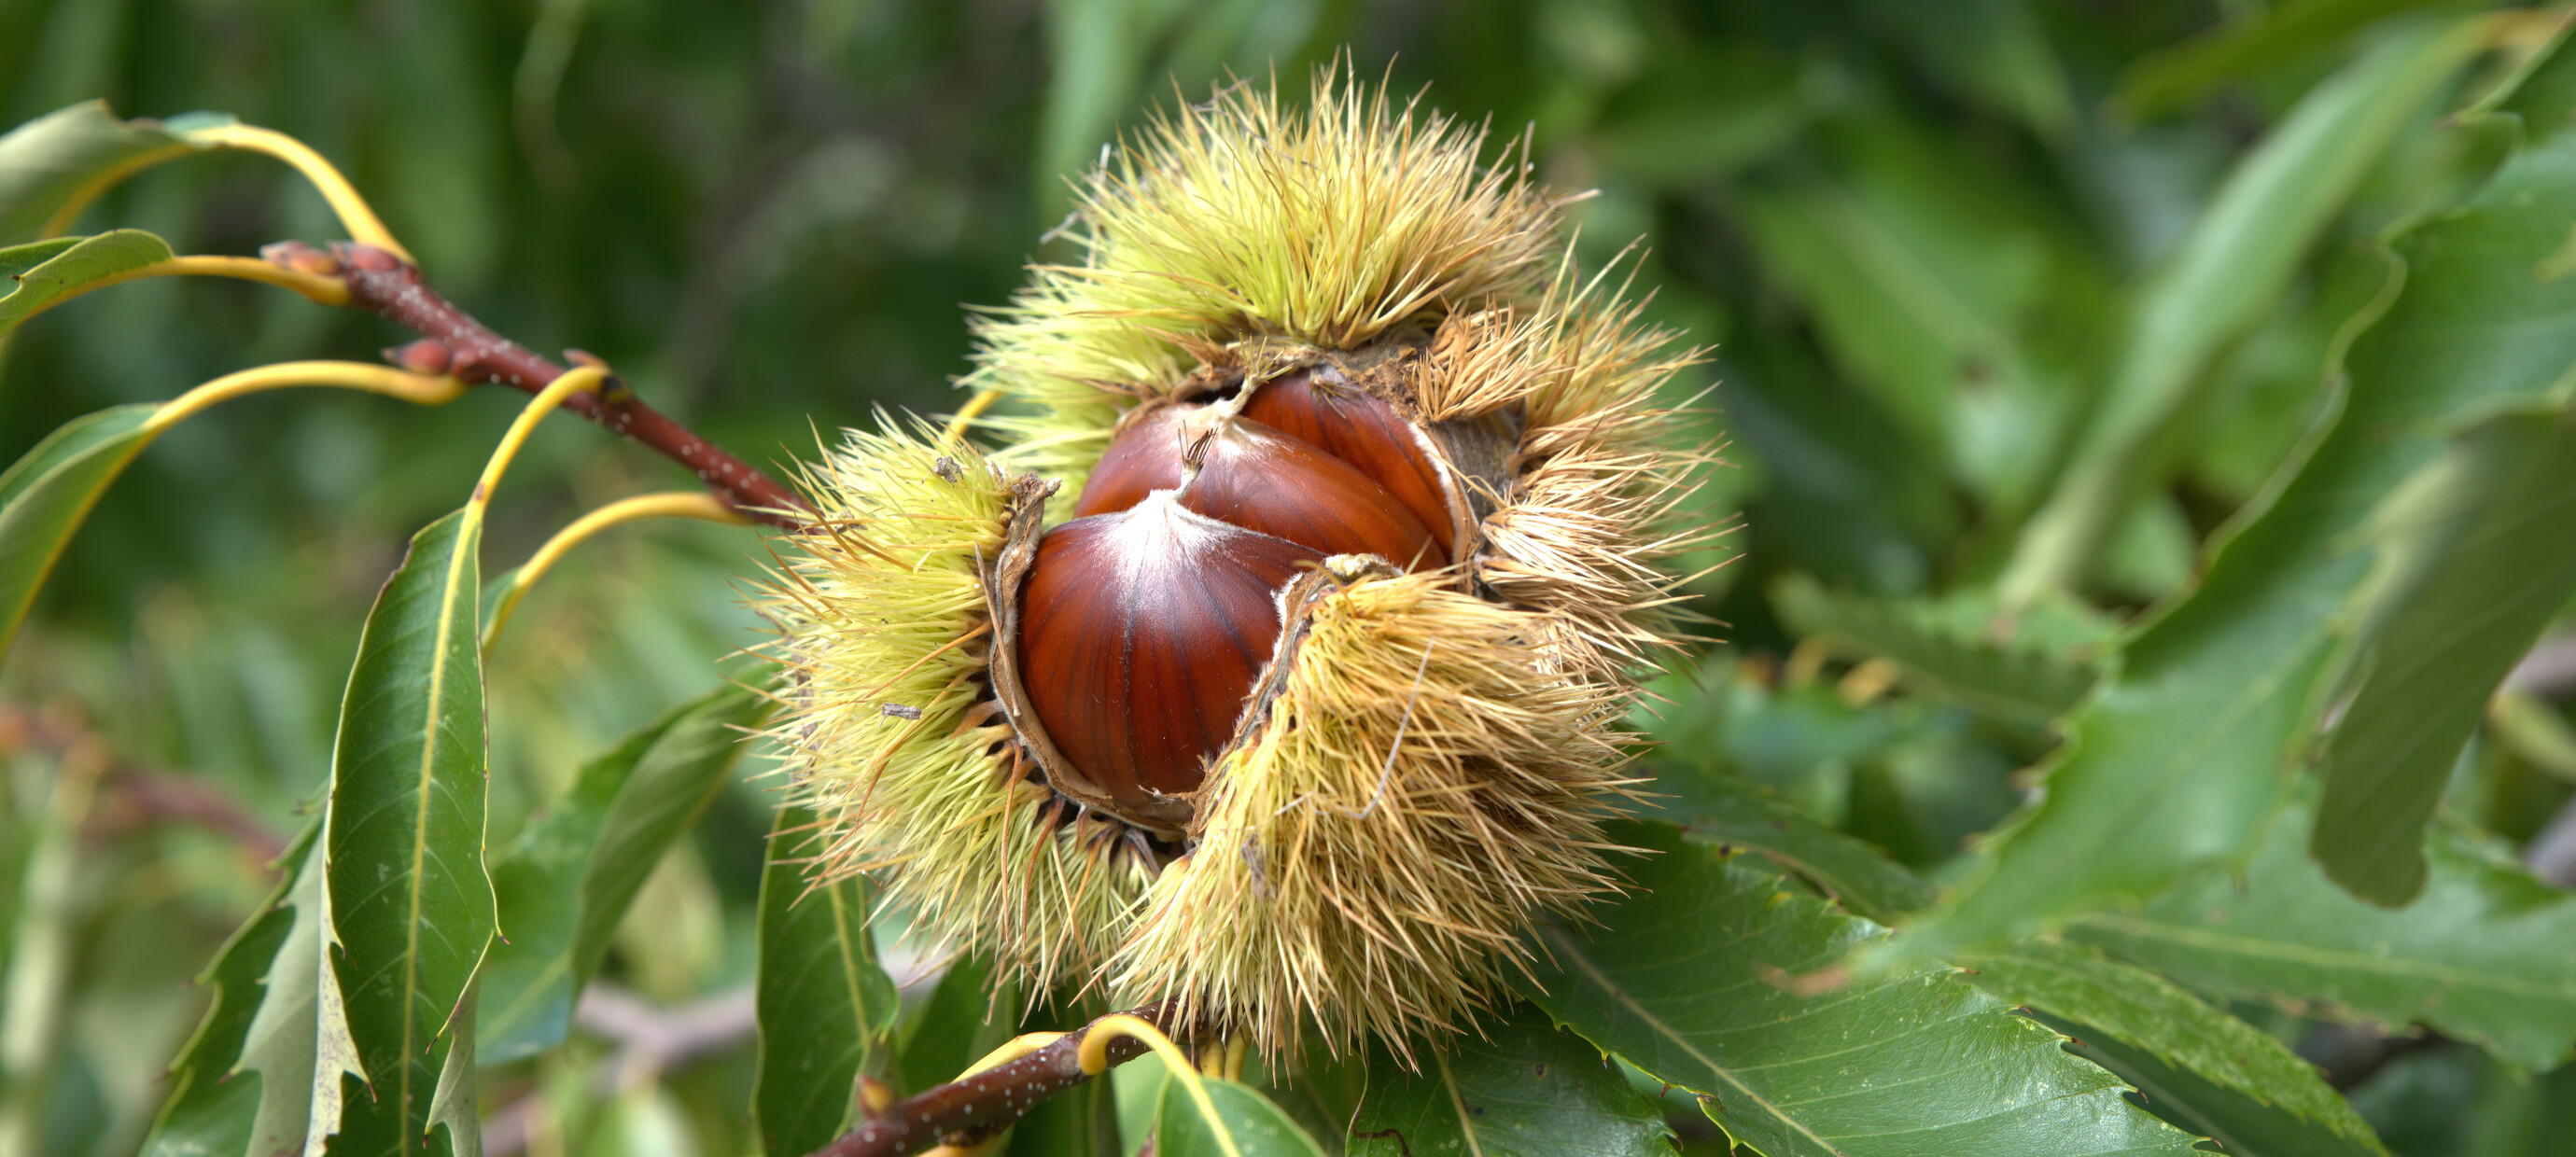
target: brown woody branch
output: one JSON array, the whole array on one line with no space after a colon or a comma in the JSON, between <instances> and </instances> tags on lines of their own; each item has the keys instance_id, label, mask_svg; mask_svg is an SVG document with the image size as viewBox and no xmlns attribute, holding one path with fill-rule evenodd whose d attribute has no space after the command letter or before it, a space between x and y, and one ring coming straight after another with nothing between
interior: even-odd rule
<instances>
[{"instance_id":1,"label":"brown woody branch","mask_svg":"<svg viewBox=\"0 0 2576 1157\"><path fill-rule=\"evenodd\" d=\"M535 394L567 368L496 333L430 288L416 267L383 250L352 242L334 243L329 255L296 241L269 246L262 255L272 262L299 271L342 277L350 289L350 306L372 311L422 334L424 340L387 352L389 359L418 372L447 374L464 381L498 384ZM614 379L597 394L575 393L562 407L655 450L689 468L727 506L752 519L792 530L802 525L792 512L808 508L800 497L758 470L637 398L623 382Z\"/></svg>"},{"instance_id":2,"label":"brown woody branch","mask_svg":"<svg viewBox=\"0 0 2576 1157\"><path fill-rule=\"evenodd\" d=\"M1093 1029L1087 1025L1028 1055L926 1091L869 1116L854 1129L809 1157L908 1157L941 1142L966 1145L1000 1132L1041 1102L1089 1079L1077 1060L1083 1040ZM1127 1011L1170 1035L1178 1035L1173 1004L1166 1002ZM1146 1053L1147 1045L1123 1035L1106 1046L1109 1063L1113 1067Z\"/></svg>"}]
</instances>

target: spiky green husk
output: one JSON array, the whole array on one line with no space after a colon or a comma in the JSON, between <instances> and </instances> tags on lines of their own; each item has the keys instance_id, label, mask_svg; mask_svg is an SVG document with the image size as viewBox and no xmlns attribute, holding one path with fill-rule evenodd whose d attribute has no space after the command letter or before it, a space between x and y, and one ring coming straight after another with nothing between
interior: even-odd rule
<instances>
[{"instance_id":1,"label":"spiky green husk","mask_svg":"<svg viewBox=\"0 0 2576 1157\"><path fill-rule=\"evenodd\" d=\"M1706 529L1673 525L1705 452L1666 444L1674 422L1656 392L1687 361L1612 283L1581 278L1559 241L1554 205L1522 180L1520 164L1478 165L1482 136L1325 73L1307 115L1285 110L1268 90L1239 86L1157 125L1079 191L1083 266L1035 268L1030 288L981 321L978 384L1022 403L984 426L1006 436L991 464L954 450L962 481L942 482L928 438L856 436L807 479L825 512L858 523L878 552L815 538L778 605L803 682L779 731L836 838L822 871L879 871L929 930L1019 964L1032 981L1087 979L1130 1001L1175 997L1278 1054L1312 1037L1337 1050L1373 1033L1403 1052L1413 1032L1466 1024L1516 965L1523 928L1542 911L1570 912L1614 887L1599 826L1628 790L1619 724L1635 693L1634 674L1670 649L1673 581L1655 563L1704 540ZM1214 369L1250 378L1390 342L1409 343L1416 357L1370 361L1379 391L1426 425L1510 412L1520 433L1471 557L1446 572L1358 581L1319 602L1281 693L1248 744L1223 756L1197 803L1190 854L1158 870L1154 851L1075 822L1011 760L998 714L961 702L993 640L950 646L987 622L973 560L998 550L1009 496L995 468L1035 468L1077 494L1123 413ZM868 695L926 708L922 725L906 733Z\"/></svg>"},{"instance_id":2,"label":"spiky green husk","mask_svg":"<svg viewBox=\"0 0 2576 1157\"><path fill-rule=\"evenodd\" d=\"M820 881L868 872L886 882L891 901L912 910L919 925L965 950L989 952L1043 990L1056 975L1084 975L1106 956L1151 876L1134 857L1103 852L1126 834L1116 823L1070 815L1052 792L1028 779L1011 757L1011 735L983 691L990 622L977 565L998 551L1011 497L998 470L969 447L940 445L927 433L851 433L799 479L819 515L818 530L799 537L802 553L768 585L760 606L782 631L775 651L786 672L782 721L769 733L785 750L793 788L821 817L826 837L810 875Z\"/></svg>"},{"instance_id":3,"label":"spiky green husk","mask_svg":"<svg viewBox=\"0 0 2576 1157\"><path fill-rule=\"evenodd\" d=\"M1399 326L1440 316L1459 303L1527 297L1545 283L1556 256L1553 206L1509 164L1489 168L1478 161L1485 133L1390 100L1347 77L1326 73L1316 85L1312 111L1285 109L1270 87L1240 84L1154 124L1078 187L1072 234L1085 248L1084 264L1033 266L1031 284L978 325L981 368L971 381L1035 403L1039 416L995 420L1012 445L1004 457L1062 480L1073 494L1106 447L1110 428L1135 398L1168 392L1199 362L1215 364L1242 338L1260 336L1329 349L1353 349Z\"/></svg>"},{"instance_id":4,"label":"spiky green husk","mask_svg":"<svg viewBox=\"0 0 2576 1157\"><path fill-rule=\"evenodd\" d=\"M1617 735L1608 728L1626 699L1617 687L1548 673L1530 631L1540 618L1444 588L1449 576L1432 573L1359 581L1318 604L1282 695L1263 729L1213 770L1193 853L1160 876L1113 964L1115 990L1128 999L1180 998L1186 1008L1246 1030L1267 1049L1291 1046L1310 1025L1336 1053L1372 1032L1406 1056L1413 1033L1459 1028L1500 989L1507 967L1527 955L1518 935L1541 910L1566 910L1614 886L1603 862L1603 800L1628 789Z\"/></svg>"}]
</instances>

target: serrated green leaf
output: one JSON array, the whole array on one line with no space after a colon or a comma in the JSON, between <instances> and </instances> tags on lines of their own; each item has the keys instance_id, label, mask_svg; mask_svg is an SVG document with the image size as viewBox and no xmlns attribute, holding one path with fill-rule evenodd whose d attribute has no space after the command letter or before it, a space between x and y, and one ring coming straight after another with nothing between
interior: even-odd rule
<instances>
[{"instance_id":1,"label":"serrated green leaf","mask_svg":"<svg viewBox=\"0 0 2576 1157\"><path fill-rule=\"evenodd\" d=\"M2107 1069L2135 1088L2148 1111L2186 1131L2209 1138L2227 1157L2385 1157L2387 1151L2374 1134L2370 1140L2352 1139L2318 1127L2296 1115L2199 1076L2190 1070L2168 1064L2149 1053L2077 1023L2042 1017L2044 1022L2070 1035L2069 1051Z\"/></svg>"},{"instance_id":2,"label":"serrated green leaf","mask_svg":"<svg viewBox=\"0 0 2576 1157\"><path fill-rule=\"evenodd\" d=\"M1257 1091L1239 1082L1202 1076L1201 1081L1217 1119L1212 1122L1179 1080L1166 1081L1155 1132L1155 1157L1323 1157L1322 1147L1291 1120L1287 1114ZM1231 1153L1218 1139L1220 1133L1233 1141Z\"/></svg>"},{"instance_id":3,"label":"serrated green leaf","mask_svg":"<svg viewBox=\"0 0 2576 1157\"><path fill-rule=\"evenodd\" d=\"M2424 885L2423 831L2466 742L2477 728L2490 695L2576 589L2576 414L2561 411L2491 417L2459 435L2443 454L2398 488L2373 519L2374 575L2355 600L2361 647L2339 722L2321 743L2320 760L2326 780L2309 851L2333 879L2366 900L2393 907L2411 899Z\"/></svg>"},{"instance_id":4,"label":"serrated green leaf","mask_svg":"<svg viewBox=\"0 0 2576 1157\"><path fill-rule=\"evenodd\" d=\"M322 940L325 920L324 875L319 856L309 856L290 884L285 901L293 922L262 981L263 995L232 1072L234 1080L256 1073L261 1087L248 1150L252 1156L303 1151L310 1134L316 1085L315 1070L321 1046L320 998L327 962ZM346 1026L335 1022L331 1030L341 1034Z\"/></svg>"},{"instance_id":5,"label":"serrated green leaf","mask_svg":"<svg viewBox=\"0 0 2576 1157\"><path fill-rule=\"evenodd\" d=\"M0 658L4 658L37 595L69 541L107 487L155 435L146 426L158 405L134 404L100 411L64 424L0 474Z\"/></svg>"},{"instance_id":6,"label":"serrated green leaf","mask_svg":"<svg viewBox=\"0 0 2576 1157\"><path fill-rule=\"evenodd\" d=\"M301 877L319 828L311 824L278 860L279 884L207 964L196 983L211 993L209 1005L196 1030L172 1064L169 1096L139 1152L145 1157L241 1157L252 1152L253 1131L270 1075L263 1071L242 1071L254 1020L273 991L265 986L287 943L296 918L288 896ZM285 1082L299 1101L309 1085L309 1078L293 1078Z\"/></svg>"},{"instance_id":7,"label":"serrated green leaf","mask_svg":"<svg viewBox=\"0 0 2576 1157\"><path fill-rule=\"evenodd\" d=\"M480 508L468 506L422 529L368 617L343 706L324 839L332 985L325 986L325 1061L316 1083L339 1084L336 1120L325 1109L333 1090L317 1088L316 1130L334 1133L330 1153L413 1156L431 1131L433 1103L450 1049L471 1047L472 1020L457 1015L497 926L495 895L483 861L486 777L485 710L477 624ZM327 1006L334 988L365 1089L340 1084Z\"/></svg>"},{"instance_id":8,"label":"serrated green leaf","mask_svg":"<svg viewBox=\"0 0 2576 1157\"><path fill-rule=\"evenodd\" d=\"M2016 604L2083 580L2101 546L2161 461L2161 445L2221 350L2275 311L2308 250L2400 129L2484 42L2473 21L2417 22L2393 30L2359 58L2316 86L2229 175L2169 260L2144 285L2093 410L2065 456L2066 465L2047 502L2024 528L1998 587Z\"/></svg>"},{"instance_id":9,"label":"serrated green leaf","mask_svg":"<svg viewBox=\"0 0 2576 1157\"><path fill-rule=\"evenodd\" d=\"M1652 857L1623 866L1635 883L1627 902L1594 909L1600 925L1540 932L1545 957L1530 998L1564 1025L1658 1079L1701 1095L1710 1114L1734 1139L1769 1157L1950 1157L1957 1154L2193 1153L2192 1140L2126 1103L2112 1076L2061 1051L2058 1036L1935 966L1802 996L1798 978L1817 974L1885 931L1781 886L1776 877L1687 842L1671 826L1639 824L1614 828L1615 842L1651 850Z\"/></svg>"},{"instance_id":10,"label":"serrated green leaf","mask_svg":"<svg viewBox=\"0 0 2576 1157\"><path fill-rule=\"evenodd\" d=\"M1619 1157L1667 1157L1675 1151L1660 1107L1632 1088L1593 1045L1556 1029L1542 1012L1524 1006L1480 1037L1465 1033L1417 1053L1419 1072L1407 1072L1382 1045L1370 1059L1367 1094L1350 1126L1349 1157L1444 1157L1451 1154L1491 1157L1546 1157L1566 1153Z\"/></svg>"},{"instance_id":11,"label":"serrated green leaf","mask_svg":"<svg viewBox=\"0 0 2576 1157\"><path fill-rule=\"evenodd\" d=\"M0 242L28 239L84 187L122 167L147 162L151 154L183 152L192 148L183 135L188 128L234 122L229 115L198 113L166 121L122 120L112 114L104 101L86 101L25 122L0 137Z\"/></svg>"},{"instance_id":12,"label":"serrated green leaf","mask_svg":"<svg viewBox=\"0 0 2576 1157\"><path fill-rule=\"evenodd\" d=\"M616 926L662 854L694 825L742 755L744 732L766 715L766 701L750 690L727 686L665 712L583 767L570 791L533 822L491 866L504 941L494 945L480 981L477 1049L486 1065L524 1057L564 1040L580 990L599 967Z\"/></svg>"},{"instance_id":13,"label":"serrated green leaf","mask_svg":"<svg viewBox=\"0 0 2576 1157\"><path fill-rule=\"evenodd\" d=\"M9 292L0 296L0 338L5 338L27 318L61 298L86 286L171 260L174 255L167 242L155 235L141 230L121 229L80 240L16 275Z\"/></svg>"},{"instance_id":14,"label":"serrated green leaf","mask_svg":"<svg viewBox=\"0 0 2576 1157\"><path fill-rule=\"evenodd\" d=\"M2547 282L2524 273L2561 248L2576 223L2576 136L2561 130L2511 157L2467 204L2404 233L2392 243L2391 286L2404 289L2340 360L2350 374L2339 408L2294 474L2240 516L2239 530L2212 548L2200 586L2140 633L2124 651L2122 672L2068 721L2069 738L2046 772L2044 796L1980 848L1979 862L1959 878L1952 907L1931 914L1884 952L1919 963L2003 942L2081 912L2155 894L2197 870L2241 859L2287 794L2290 768L2313 732L2343 610L2368 573L2370 554L2355 535L2384 496L2445 448L2442 433L2478 416L2549 403L2576 361L2576 278ZM2576 54L2561 52L2559 67L2576 68Z\"/></svg>"},{"instance_id":15,"label":"serrated green leaf","mask_svg":"<svg viewBox=\"0 0 2576 1157\"><path fill-rule=\"evenodd\" d=\"M2005 1000L2084 1025L2224 1089L2323 1126L2371 1152L2384 1152L2373 1132L2338 1091L2326 1083L2317 1069L2276 1039L2147 970L2111 960L2084 946L2055 941L2032 941L1962 961L1971 971L1969 982Z\"/></svg>"},{"instance_id":16,"label":"serrated green leaf","mask_svg":"<svg viewBox=\"0 0 2576 1157\"><path fill-rule=\"evenodd\" d=\"M2285 814L2242 876L2212 871L2150 901L2135 912L2091 914L2071 924L2066 934L2203 990L2235 997L2268 998L2313 1013L2398 1025L2420 1022L2477 1044L2517 1066L2546 1070L2568 1059L2576 1033L2576 895L2548 888L2505 858L2448 826L2436 826L2428 846L2430 871L2426 889L2411 905L2394 911L2361 902L2330 882L2304 854L2307 805Z\"/></svg>"},{"instance_id":17,"label":"serrated green leaf","mask_svg":"<svg viewBox=\"0 0 2576 1157\"><path fill-rule=\"evenodd\" d=\"M1913 872L1862 841L1824 825L1778 800L1775 794L1745 780L1696 769L1674 769L1660 773L1654 784L1663 818L1679 824L1683 834L1694 841L1754 849L1789 868L1859 915L1884 923L1932 903L1935 890Z\"/></svg>"},{"instance_id":18,"label":"serrated green leaf","mask_svg":"<svg viewBox=\"0 0 2576 1157\"><path fill-rule=\"evenodd\" d=\"M818 1150L849 1127L855 1078L878 1067L896 1007L894 984L878 964L867 925L874 893L862 877L808 888L804 861L813 854L815 817L801 806L781 807L760 892L757 1004L759 1062L753 1098L757 1126L768 1154L791 1156Z\"/></svg>"},{"instance_id":19,"label":"serrated green leaf","mask_svg":"<svg viewBox=\"0 0 2576 1157\"><path fill-rule=\"evenodd\" d=\"M1909 688L1994 717L2042 725L2074 707L2099 678L2101 666L2077 658L2066 649L1996 642L1991 628L1970 627L1939 608L1920 602L1831 593L1806 575L1791 575L1774 584L1771 597L1782 619L1800 635L1820 637L1843 651L1865 657L1884 657L1898 665Z\"/></svg>"}]
</instances>

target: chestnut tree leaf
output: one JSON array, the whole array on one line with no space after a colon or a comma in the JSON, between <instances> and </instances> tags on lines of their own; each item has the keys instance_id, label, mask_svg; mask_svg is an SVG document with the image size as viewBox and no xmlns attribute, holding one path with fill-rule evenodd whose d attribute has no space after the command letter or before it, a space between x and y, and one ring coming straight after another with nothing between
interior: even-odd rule
<instances>
[{"instance_id":1,"label":"chestnut tree leaf","mask_svg":"<svg viewBox=\"0 0 2576 1157\"><path fill-rule=\"evenodd\" d=\"M2309 850L2330 877L2367 901L2394 906L2411 900L2425 885L2424 829L2467 740L2476 729L2496 688L2576 589L2576 410L2498 415L2471 426L2389 498L2373 519L2374 575L2356 601L2360 651L2336 726L2323 739L2319 758L2326 777Z\"/></svg>"},{"instance_id":2,"label":"chestnut tree leaf","mask_svg":"<svg viewBox=\"0 0 2576 1157\"><path fill-rule=\"evenodd\" d=\"M2080 1024L2042 1016L2043 1022L2071 1035L2068 1050L2099 1065L2135 1087L2147 1110L2181 1129L2206 1137L2229 1157L2385 1157L2387 1151L2375 1135L2358 1139L2318 1127L2313 1121L2209 1079L2191 1069L2169 1064L2145 1049Z\"/></svg>"},{"instance_id":3,"label":"chestnut tree leaf","mask_svg":"<svg viewBox=\"0 0 2576 1157\"><path fill-rule=\"evenodd\" d=\"M1275 1104L1250 1086L1223 1078L1202 1076L1200 1080L1215 1114L1212 1121L1180 1079L1165 1080L1154 1139L1156 1157L1325 1157L1322 1147ZM1218 1138L1221 1133L1232 1141L1232 1154Z\"/></svg>"},{"instance_id":4,"label":"chestnut tree leaf","mask_svg":"<svg viewBox=\"0 0 2576 1157\"><path fill-rule=\"evenodd\" d=\"M567 795L548 806L491 865L504 940L494 945L481 979L476 1046L486 1065L523 1057L565 1040L581 989L598 970L614 930L655 865L695 823L743 755L745 733L766 715L767 702L753 691L729 685L673 708L631 733L613 749L583 766Z\"/></svg>"},{"instance_id":5,"label":"chestnut tree leaf","mask_svg":"<svg viewBox=\"0 0 2576 1157\"><path fill-rule=\"evenodd\" d=\"M241 1157L253 1153L254 1128L265 1096L280 1085L299 1106L310 1090L309 1070L279 1074L267 1071L250 1048L255 1020L272 998L283 1004L297 1003L288 986L276 983L278 968L312 970L315 957L309 951L292 960L285 957L298 916L288 897L302 880L319 827L311 824L278 861L279 882L201 972L196 982L211 998L200 1023L170 1066L170 1090L162 1109L139 1152L145 1157ZM311 1005L305 1002L303 1024L308 1058L312 1033ZM300 1145L304 1128L298 1120L291 1139Z\"/></svg>"},{"instance_id":6,"label":"chestnut tree leaf","mask_svg":"<svg viewBox=\"0 0 2576 1157\"><path fill-rule=\"evenodd\" d=\"M2187 412L2211 364L2228 346L2275 312L2310 249L2399 132L2485 43L2476 22L2447 17L2397 27L2307 93L2230 172L2170 257L2145 280L2086 420L2064 450L2065 465L2046 502L2026 523L1998 585L2014 603L2082 580L2114 526L2164 461L2161 446L2177 419Z\"/></svg>"},{"instance_id":7,"label":"chestnut tree leaf","mask_svg":"<svg viewBox=\"0 0 2576 1157\"><path fill-rule=\"evenodd\" d=\"M2392 1025L2424 1023L2450 1036L2478 1044L2512 1065L2543 1071L2569 1059L2576 1034L2576 894L2551 889L2479 838L2442 824L2432 829L2427 887L2410 905L2394 911L2366 903L2335 886L2303 852L2308 805L2302 804L2277 821L2255 860L2241 874L2213 870L2129 912L2091 914L2070 924L2066 935L2205 991L2233 997L2271 999L2308 1013Z\"/></svg>"},{"instance_id":8,"label":"chestnut tree leaf","mask_svg":"<svg viewBox=\"0 0 2576 1157\"><path fill-rule=\"evenodd\" d=\"M1370 1060L1367 1093L1350 1128L1349 1157L1547 1157L1564 1152L1614 1157L1668 1157L1675 1152L1661 1107L1631 1087L1595 1046L1555 1028L1540 1010L1523 1006L1502 1022L1487 1025L1485 1035L1463 1034L1416 1049L1417 1071L1409 1072L1381 1045Z\"/></svg>"},{"instance_id":9,"label":"chestnut tree leaf","mask_svg":"<svg viewBox=\"0 0 2576 1157\"><path fill-rule=\"evenodd\" d=\"M2357 319L2333 408L2305 451L2209 550L2199 585L2140 632L2123 651L2121 671L2068 719L2068 740L2051 758L2040 797L1984 844L1957 881L1950 906L1934 910L1878 954L1910 965L1983 949L2088 911L2157 894L2199 871L2245 858L2288 794L2292 768L2315 727L2350 602L2369 576L2373 555L2360 535L2382 500L2449 446L2444 433L2484 415L2551 404L2576 361L2576 276L2551 280L2536 274L2576 229L2576 134L2561 127L2525 146L2464 204L2401 233L2388 248L2390 279L2381 304ZM2576 68L2576 53L2561 51L2535 78Z\"/></svg>"},{"instance_id":10,"label":"chestnut tree leaf","mask_svg":"<svg viewBox=\"0 0 2576 1157\"><path fill-rule=\"evenodd\" d=\"M28 318L81 287L129 275L141 269L171 260L174 254L164 239L143 230L121 229L86 238L55 250L56 242L41 242L0 253L0 260L14 264L34 254L48 254L43 260L15 273L5 295L0 295L0 338L5 338Z\"/></svg>"},{"instance_id":11,"label":"chestnut tree leaf","mask_svg":"<svg viewBox=\"0 0 2576 1157\"><path fill-rule=\"evenodd\" d=\"M2371 1128L2313 1066L2275 1038L2146 969L2109 959L2084 946L2057 941L2032 941L1966 960L1969 982L2005 1000L2085 1025L2090 1033L2109 1036L2169 1066L2183 1069L2214 1085L2320 1125L2372 1152L2384 1152Z\"/></svg>"},{"instance_id":12,"label":"chestnut tree leaf","mask_svg":"<svg viewBox=\"0 0 2576 1157\"><path fill-rule=\"evenodd\" d=\"M67 203L118 172L150 164L155 155L176 156L200 147L187 140L188 130L236 122L229 114L197 112L163 120L125 120L112 115L105 101L93 100L69 106L26 122L0 136L0 242L31 239Z\"/></svg>"},{"instance_id":13,"label":"chestnut tree leaf","mask_svg":"<svg viewBox=\"0 0 2576 1157\"><path fill-rule=\"evenodd\" d=\"M894 984L878 963L868 925L874 896L864 877L809 886L805 863L820 849L812 812L793 805L780 808L759 893L757 981L758 1064L752 1101L758 1129L767 1153L792 1157L819 1149L850 1127L855 1078L881 1069L897 1002Z\"/></svg>"},{"instance_id":14,"label":"chestnut tree leaf","mask_svg":"<svg viewBox=\"0 0 2576 1157\"><path fill-rule=\"evenodd\" d=\"M1612 839L1654 854L1623 865L1634 885L1626 901L1594 909L1597 925L1544 927L1538 934L1543 953L1529 997L1562 1024L1659 1080L1700 1095L1708 1114L1738 1143L1770 1157L1945 1157L1962 1153L2040 1155L2193 1153L2193 1139L2129 1104L2114 1076L2061 1050L2062 1038L1935 965L1861 979L1828 971L1854 947L1887 936L1885 929L1782 886L1778 877L1686 840L1668 824L1615 826Z\"/></svg>"},{"instance_id":15,"label":"chestnut tree leaf","mask_svg":"<svg viewBox=\"0 0 2576 1157\"><path fill-rule=\"evenodd\" d=\"M485 706L477 619L480 506L469 506L435 521L413 538L408 555L380 594L365 626L343 706L323 842L328 923L324 952L332 973L324 987L325 1062L317 1073L315 1133L332 1133L331 1154L417 1154L431 1130L433 1105L450 1049L470 1049L471 1009L458 1014L497 927L496 900L483 857L486 778ZM334 996L365 1087L343 1082L329 1006ZM463 1154L480 1148L470 1129L445 1133L449 1152ZM460 1106L440 1105L471 1121L470 1081Z\"/></svg>"},{"instance_id":16,"label":"chestnut tree leaf","mask_svg":"<svg viewBox=\"0 0 2576 1157\"><path fill-rule=\"evenodd\" d=\"M63 425L0 474L0 659L5 657L10 644L66 546L105 490L154 435L146 426L159 405L146 403L120 406L86 415Z\"/></svg>"}]
</instances>

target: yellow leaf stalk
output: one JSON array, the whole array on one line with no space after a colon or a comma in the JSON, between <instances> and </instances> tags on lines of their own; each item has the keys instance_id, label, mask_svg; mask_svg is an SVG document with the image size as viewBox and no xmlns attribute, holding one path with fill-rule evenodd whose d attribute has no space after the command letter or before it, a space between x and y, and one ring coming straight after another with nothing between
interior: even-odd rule
<instances>
[{"instance_id":1,"label":"yellow leaf stalk","mask_svg":"<svg viewBox=\"0 0 2576 1157\"><path fill-rule=\"evenodd\" d=\"M1262 86L1237 85L1159 122L1080 183L1072 233L1084 249L1079 264L1034 266L1029 287L980 319L976 387L1001 393L989 452L906 422L849 434L802 476L819 516L764 597L787 673L777 729L795 788L825 820L815 877L873 873L929 934L995 958L1034 990L1078 981L1122 1003L1177 1000L1182 1019L1244 1036L1274 1058L1313 1043L1339 1053L1374 1035L1408 1057L1416 1034L1467 1028L1526 959L1524 928L1617 890L1603 826L1637 787L1622 726L1642 675L1673 647L1674 580L1658 563L1707 536L1676 517L1706 450L1676 445L1658 390L1690 361L1616 284L1576 272L1552 201L1528 181L1522 151L1483 164L1484 135L1326 70L1299 111ZM1391 406L1458 512L1446 557L1392 558L1319 549L1265 611L1277 632L1225 741L1206 752L1186 787L1127 794L1040 721L1047 695L1077 670L1026 670L1024 580L1113 444L1172 406L1224 423L1292 377L1322 397ZM1113 705L1149 712L1187 689L1138 687ZM1196 443L1181 452L1183 502L1210 460Z\"/></svg>"}]
</instances>

